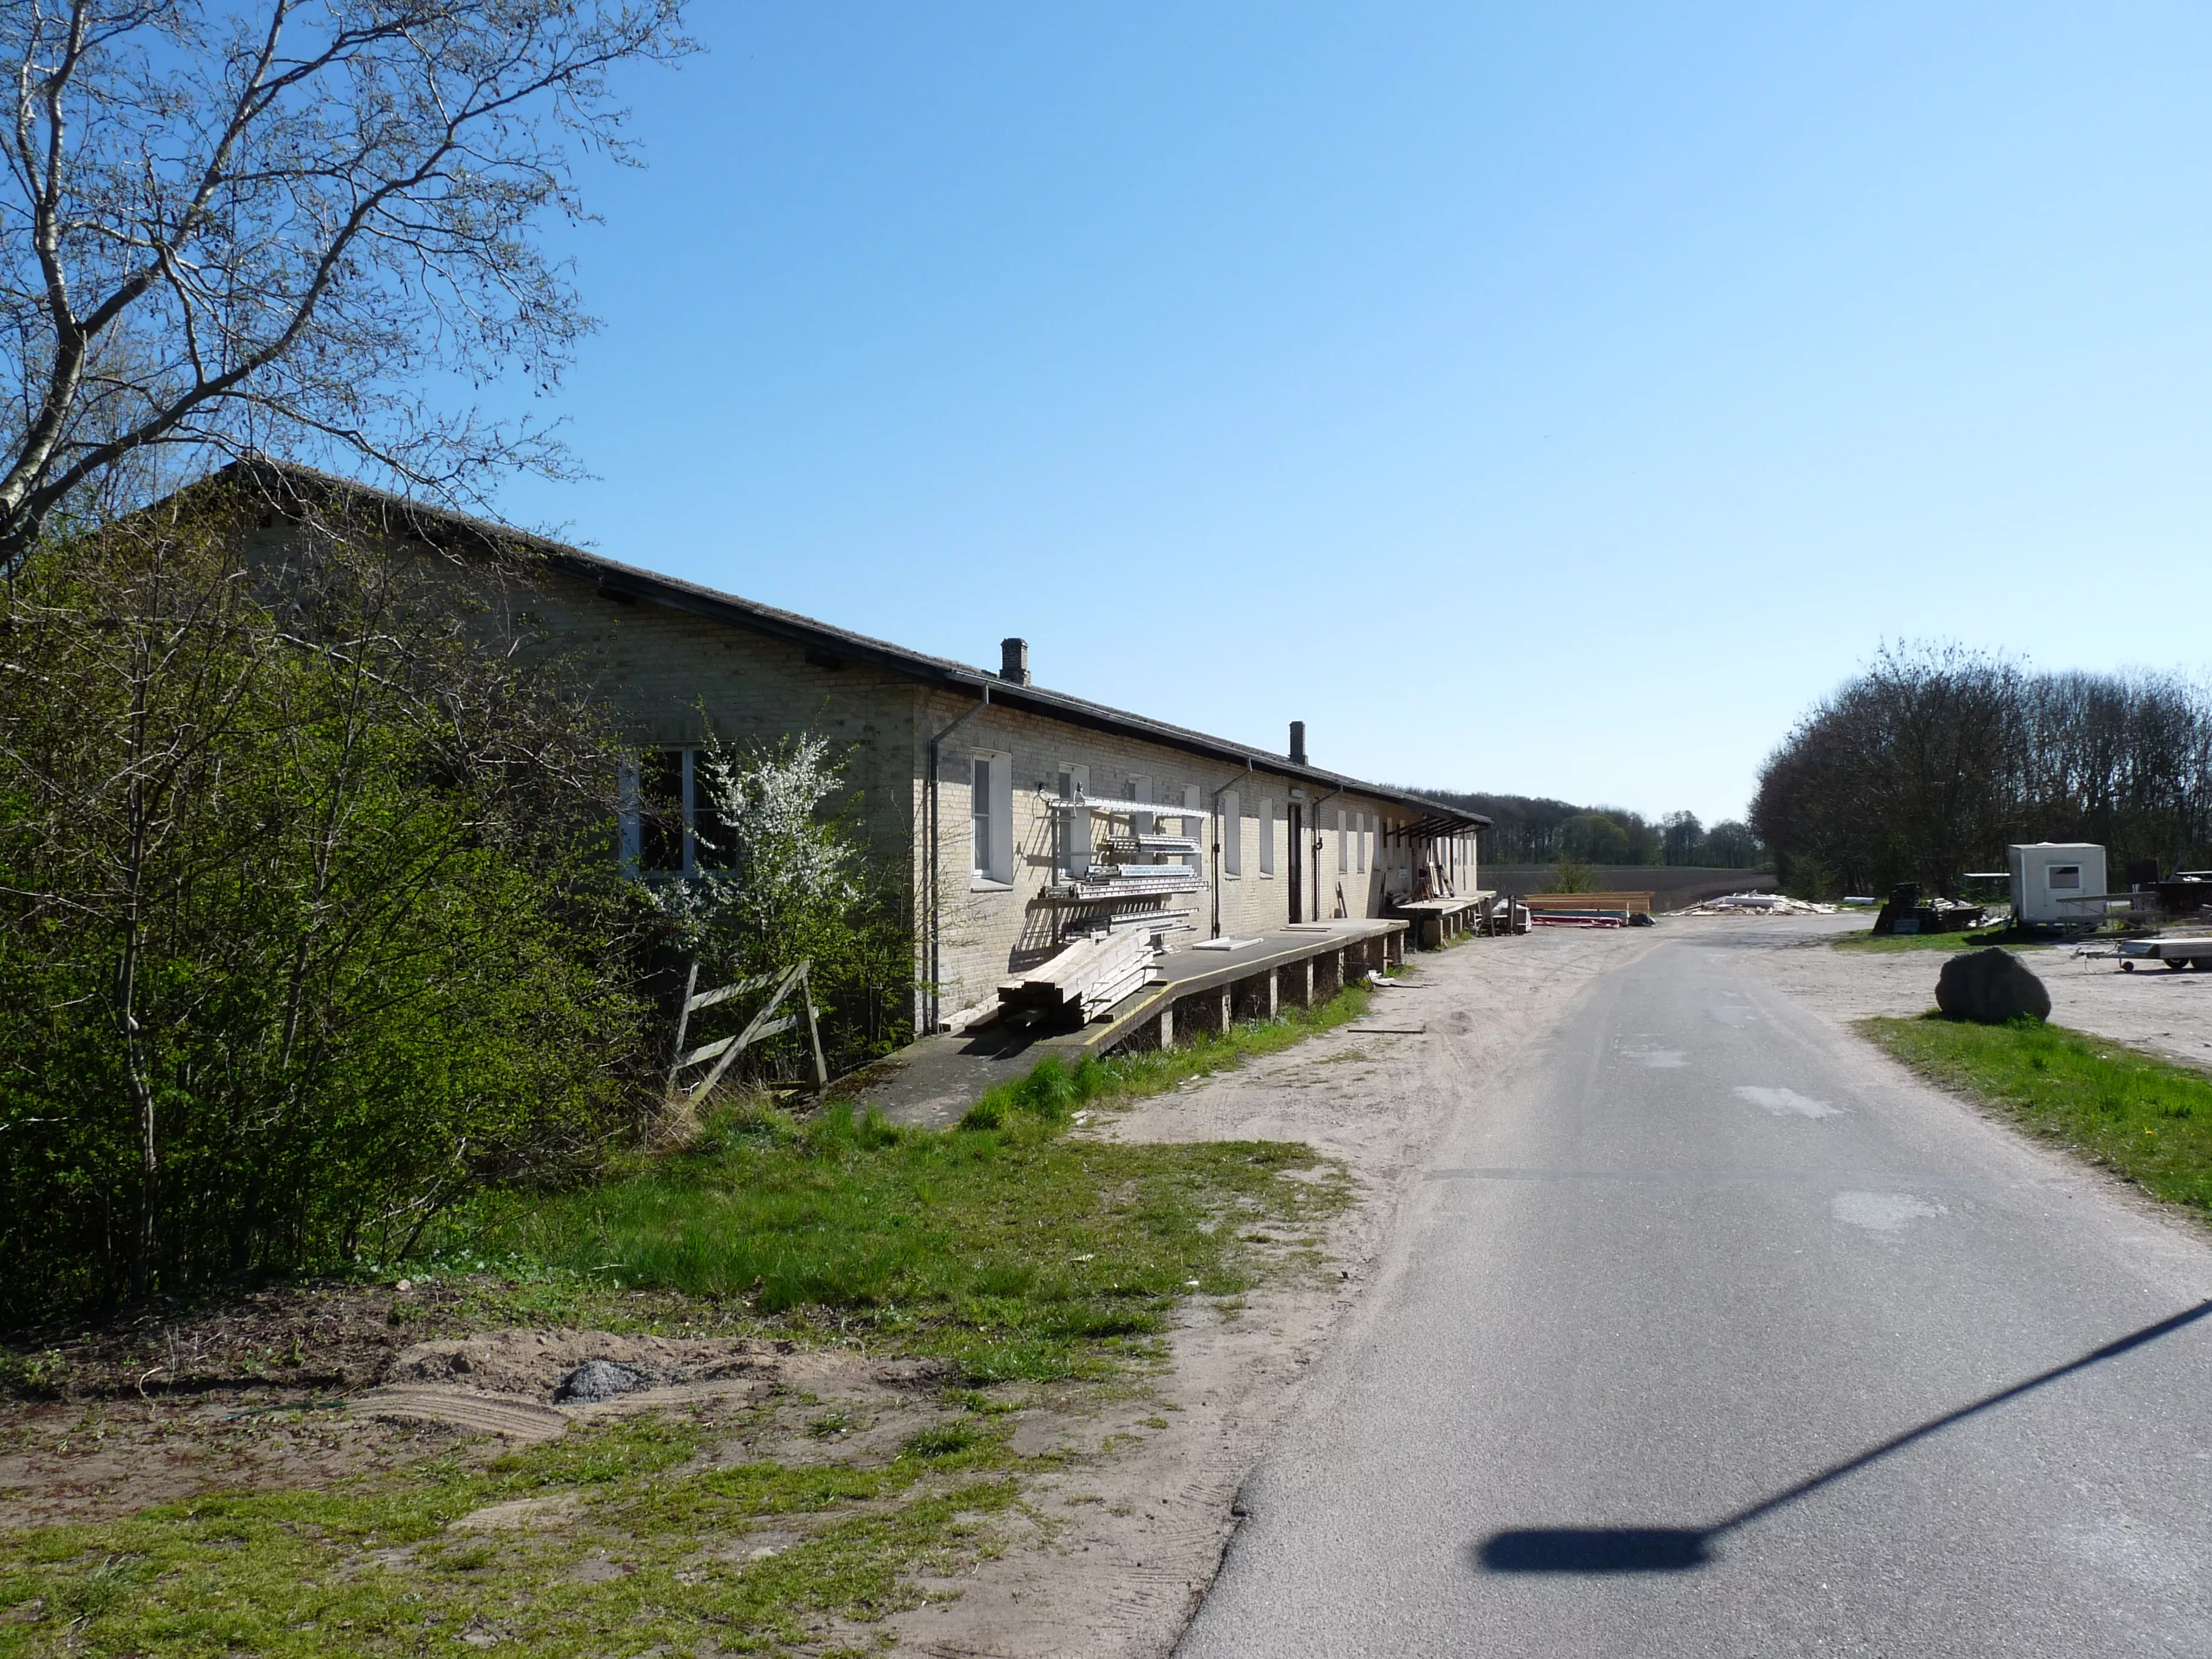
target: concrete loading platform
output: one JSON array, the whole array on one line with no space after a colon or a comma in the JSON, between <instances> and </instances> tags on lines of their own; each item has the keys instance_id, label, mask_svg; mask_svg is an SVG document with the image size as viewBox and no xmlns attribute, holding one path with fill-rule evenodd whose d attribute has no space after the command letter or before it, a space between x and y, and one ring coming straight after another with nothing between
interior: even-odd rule
<instances>
[{"instance_id":1,"label":"concrete loading platform","mask_svg":"<svg viewBox=\"0 0 2212 1659\"><path fill-rule=\"evenodd\" d=\"M1284 1008L1309 1006L1329 1000L1352 978L1401 963L1411 929L1404 919L1372 919L1297 923L1231 950L1184 947L1159 961L1165 981L1145 987L1087 1024L1072 1029L1024 1026L1002 1021L968 1031L926 1036L832 1089L833 1097L877 1108L891 1121L935 1127L955 1122L988 1087L1021 1076L1048 1056L1072 1066L1085 1057L1147 1051L1223 1030L1237 1021L1271 1018Z\"/></svg>"},{"instance_id":2,"label":"concrete loading platform","mask_svg":"<svg viewBox=\"0 0 2212 1659\"><path fill-rule=\"evenodd\" d=\"M1291 924L1284 930L1226 951L1198 947L1177 951L1160 962L1166 982L1147 987L1069 1036L1074 1041L1070 1058L1168 1048L1184 1036L1224 1032L1235 1021L1273 1018L1282 1006L1306 1007L1334 997L1351 976L1370 971L1379 973L1402 962L1409 923L1394 918Z\"/></svg>"},{"instance_id":3,"label":"concrete loading platform","mask_svg":"<svg viewBox=\"0 0 2212 1659\"><path fill-rule=\"evenodd\" d=\"M1393 916L1403 918L1416 930L1415 945L1421 949L1440 949L1451 939L1479 927L1484 908L1496 896L1486 890L1460 896L1392 901L1389 907Z\"/></svg>"}]
</instances>

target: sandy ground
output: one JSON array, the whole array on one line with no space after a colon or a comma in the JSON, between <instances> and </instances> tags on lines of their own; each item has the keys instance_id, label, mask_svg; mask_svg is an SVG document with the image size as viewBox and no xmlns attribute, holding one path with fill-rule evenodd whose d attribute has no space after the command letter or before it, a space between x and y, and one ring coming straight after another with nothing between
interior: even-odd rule
<instances>
[{"instance_id":1,"label":"sandy ground","mask_svg":"<svg viewBox=\"0 0 2212 1659\"><path fill-rule=\"evenodd\" d=\"M800 1350L790 1342L634 1336L591 1330L509 1328L398 1347L369 1388L301 1401L300 1389L232 1379L185 1395L112 1395L11 1406L0 1434L0 1528L105 1518L218 1491L326 1486L349 1476L393 1469L478 1436L485 1455L606 1416L675 1408L749 1424L746 1432L783 1462L804 1462L875 1445L891 1447L920 1427L961 1414L934 1399L946 1369L941 1362L872 1358L843 1348ZM586 1403L562 1400L562 1382L587 1359L608 1359L635 1372L639 1385L612 1399ZM827 1446L805 1432L804 1419L826 1408L842 1408L856 1427ZM759 1430L747 1408L786 1402L792 1421Z\"/></svg>"},{"instance_id":2,"label":"sandy ground","mask_svg":"<svg viewBox=\"0 0 2212 1659\"><path fill-rule=\"evenodd\" d=\"M1863 915L1741 921L1728 918L1674 918L1664 925L1678 938L1691 929L1724 930L1731 944L1771 952L1770 981L1839 1024L1873 1015L1916 1015L1933 1006L1936 982L1947 953L1935 949L1879 952L1833 949L1833 936L1865 929ZM2051 992L2054 1023L2154 1050L2197 1067L2212 1068L2212 974L2171 971L2158 966L2124 974L2111 957L2076 957L2071 946L2030 947L2020 952Z\"/></svg>"},{"instance_id":3,"label":"sandy ground","mask_svg":"<svg viewBox=\"0 0 2212 1659\"><path fill-rule=\"evenodd\" d=\"M1316 1281L1252 1292L1241 1311L1194 1304L1172 1339L1173 1366L1150 1393L1080 1422L1038 1416L1023 1425L1024 1449L1058 1442L1093 1454L1035 1497L1036 1538L975 1570L958 1597L890 1620L904 1649L939 1656L1018 1656L1023 1659L1168 1654L1218 1569L1240 1482L1288 1413L1304 1371L1358 1295L1408 1187L1439 1131L1511 1080L1517 1053L1548 1033L1583 986L1668 935L1661 930L1541 932L1521 939L1480 939L1414 959L1415 972L1377 996L1370 1018L1240 1070L1194 1082L1089 1127L1106 1139L1135 1141L1298 1139L1346 1164L1359 1193L1328 1238L1329 1266Z\"/></svg>"}]
</instances>

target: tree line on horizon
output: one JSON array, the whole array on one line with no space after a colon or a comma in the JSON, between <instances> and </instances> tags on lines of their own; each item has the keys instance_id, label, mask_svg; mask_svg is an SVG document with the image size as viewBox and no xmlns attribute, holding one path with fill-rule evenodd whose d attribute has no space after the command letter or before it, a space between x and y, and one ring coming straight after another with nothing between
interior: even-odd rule
<instances>
[{"instance_id":1,"label":"tree line on horizon","mask_svg":"<svg viewBox=\"0 0 2212 1659\"><path fill-rule=\"evenodd\" d=\"M1501 793L1421 790L1429 798L1483 814L1492 820L1481 839L1481 857L1492 865L1543 864L1571 861L1592 865L1751 869L1764 866L1766 852L1749 826L1729 819L1705 827L1693 812L1678 810L1654 822L1632 811L1607 806L1585 806L1553 799Z\"/></svg>"},{"instance_id":2,"label":"tree line on horizon","mask_svg":"<svg viewBox=\"0 0 2212 1659\"><path fill-rule=\"evenodd\" d=\"M1750 816L1789 890L1812 897L1883 894L1903 882L1955 896L1966 873L2003 869L2009 844L2046 841L2104 846L2111 881L2119 884L2129 864L2155 860L2161 872L2212 866L2212 687L2177 675L2149 672L2035 672L2003 657L1940 642L1883 650L1869 667L1811 708L1764 763Z\"/></svg>"}]
</instances>

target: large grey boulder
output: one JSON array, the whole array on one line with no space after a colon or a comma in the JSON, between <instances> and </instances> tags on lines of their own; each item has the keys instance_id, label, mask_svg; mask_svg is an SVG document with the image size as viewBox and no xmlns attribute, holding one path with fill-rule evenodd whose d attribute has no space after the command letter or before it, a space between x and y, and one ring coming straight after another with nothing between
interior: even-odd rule
<instances>
[{"instance_id":1,"label":"large grey boulder","mask_svg":"<svg viewBox=\"0 0 2212 1659\"><path fill-rule=\"evenodd\" d=\"M2047 1019L2052 1006L2047 990L2037 976L2014 954L1996 945L1951 957L1942 967L1936 988L1937 1006L1949 1018L1987 1024L2001 1024L2023 1014Z\"/></svg>"}]
</instances>

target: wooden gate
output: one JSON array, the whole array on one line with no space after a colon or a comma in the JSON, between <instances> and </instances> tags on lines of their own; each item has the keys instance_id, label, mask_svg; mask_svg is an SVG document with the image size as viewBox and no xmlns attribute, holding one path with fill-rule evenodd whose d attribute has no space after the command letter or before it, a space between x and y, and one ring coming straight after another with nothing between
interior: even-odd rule
<instances>
[{"instance_id":1,"label":"wooden gate","mask_svg":"<svg viewBox=\"0 0 2212 1659\"><path fill-rule=\"evenodd\" d=\"M669 1078L670 1093L693 1103L704 1098L745 1049L796 1027L803 1018L809 1034L816 1091L825 1088L828 1079L818 1035L817 1012L811 998L810 960L803 960L782 975L753 976L703 992L696 990L699 966L695 959L688 972L685 994L676 1033ZM773 993L741 1032L685 1050L693 1015L774 984ZM714 1068L702 1081L686 1088L680 1082L683 1073L711 1061ZM796 993L799 1012L775 1013Z\"/></svg>"}]
</instances>

